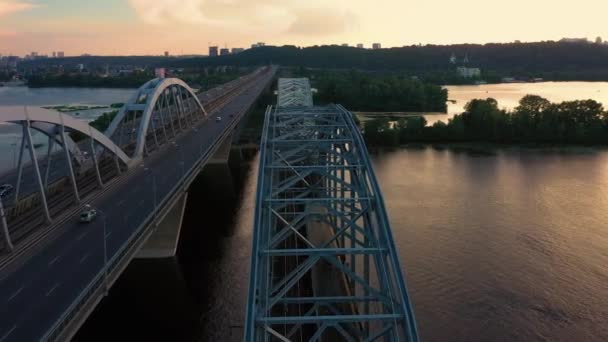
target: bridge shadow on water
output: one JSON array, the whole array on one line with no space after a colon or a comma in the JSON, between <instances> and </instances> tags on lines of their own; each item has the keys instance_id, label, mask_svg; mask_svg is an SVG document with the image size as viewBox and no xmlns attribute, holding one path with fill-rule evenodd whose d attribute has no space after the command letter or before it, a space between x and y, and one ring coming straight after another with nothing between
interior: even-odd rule
<instances>
[{"instance_id":1,"label":"bridge shadow on water","mask_svg":"<svg viewBox=\"0 0 608 342\"><path fill-rule=\"evenodd\" d=\"M144 340L149 341L240 341L242 337L248 283L255 190L258 157L237 163L231 161L230 168L220 165L210 165L200 175L190 189L176 258L158 259L134 259L75 337L74 341ZM225 177L229 169L233 177Z\"/></svg>"}]
</instances>

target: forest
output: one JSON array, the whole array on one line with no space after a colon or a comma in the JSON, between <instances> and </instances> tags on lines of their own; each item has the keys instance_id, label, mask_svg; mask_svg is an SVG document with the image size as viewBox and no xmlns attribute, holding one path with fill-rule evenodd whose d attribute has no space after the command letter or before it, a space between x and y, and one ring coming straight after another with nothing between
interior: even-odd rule
<instances>
[{"instance_id":1,"label":"forest","mask_svg":"<svg viewBox=\"0 0 608 342\"><path fill-rule=\"evenodd\" d=\"M549 80L587 80L591 81L608 80L608 45L589 43L568 43L548 41L547 42L523 43L436 45L416 45L376 50L337 46L317 46L302 48L294 46L275 47L271 46L250 49L238 54L208 58L204 57L166 61L172 66L181 67L229 65L242 66L250 66L276 64L283 66L321 68L399 71L420 77L438 84L452 84L457 80L455 70L456 66L463 65L466 56L467 66L481 68L483 77L494 82L505 76L540 77ZM452 55L457 58L455 64L449 63Z\"/></svg>"},{"instance_id":2,"label":"forest","mask_svg":"<svg viewBox=\"0 0 608 342\"><path fill-rule=\"evenodd\" d=\"M339 103L354 111L444 112L446 111L447 91L438 86L400 75L366 73L354 70L345 71L327 70L312 70L304 68L298 68L292 72L291 76L302 77L308 77L311 81L312 85L317 91L314 97L315 104Z\"/></svg>"},{"instance_id":3,"label":"forest","mask_svg":"<svg viewBox=\"0 0 608 342\"><path fill-rule=\"evenodd\" d=\"M422 116L399 120L395 123L387 119L370 120L364 123L364 136L369 145L382 146L392 146L412 142L480 142L504 144L574 144L588 145L608 144L608 114L601 104L593 100L582 100L553 103L537 95L527 95L520 100L519 105L512 111L499 109L497 101L493 98L472 100L466 105L464 113L456 115L446 123L438 122L431 126L426 125L426 121Z\"/></svg>"}]
</instances>

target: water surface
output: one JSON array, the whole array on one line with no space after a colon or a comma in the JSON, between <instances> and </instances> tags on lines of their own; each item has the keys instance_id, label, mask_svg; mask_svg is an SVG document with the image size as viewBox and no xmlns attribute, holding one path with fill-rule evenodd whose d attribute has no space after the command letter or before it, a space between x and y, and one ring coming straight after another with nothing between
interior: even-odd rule
<instances>
[{"instance_id":1,"label":"water surface","mask_svg":"<svg viewBox=\"0 0 608 342\"><path fill-rule=\"evenodd\" d=\"M608 341L608 151L588 150L584 153L568 151L501 150L485 154L448 150L428 148L406 149L373 154L373 162L385 200L423 341ZM252 162L253 169L244 177L245 185L231 215L227 204L216 203L214 207L202 198L187 205L191 212L184 228L199 233L173 266L180 271L166 272L167 262L134 263L111 291L108 304L101 307L89 322L79 340L98 335L108 340L122 335L170 339L175 333L181 340L202 341L239 341L242 330L247 293L257 161ZM128 318L130 324L120 324L122 331L106 329ZM174 300L157 300L161 297L175 298L179 304L185 301L190 305L168 305ZM157 273L157 277L136 277L141 272ZM175 288L182 288L185 293L174 293ZM147 333L138 336L144 327Z\"/></svg>"},{"instance_id":2,"label":"water surface","mask_svg":"<svg viewBox=\"0 0 608 342\"><path fill-rule=\"evenodd\" d=\"M608 82L543 82L539 83L520 83L477 85L445 86L448 90L448 99L457 101L454 103L448 102L448 113L445 115L433 115L425 116L430 125L438 120L445 121L457 114L462 113L467 102L473 99L484 99L491 97L497 100L500 108L509 109L515 108L521 98L528 94L539 95L548 99L553 102L558 102L576 100L594 99L608 107Z\"/></svg>"}]
</instances>

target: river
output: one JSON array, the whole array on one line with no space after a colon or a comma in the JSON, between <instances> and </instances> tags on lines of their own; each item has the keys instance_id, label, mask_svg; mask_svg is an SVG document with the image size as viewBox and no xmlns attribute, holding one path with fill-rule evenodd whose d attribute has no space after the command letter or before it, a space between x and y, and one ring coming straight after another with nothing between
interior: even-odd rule
<instances>
[{"instance_id":1,"label":"river","mask_svg":"<svg viewBox=\"0 0 608 342\"><path fill-rule=\"evenodd\" d=\"M608 341L608 166L608 151L593 148L577 151L505 149L484 153L426 147L403 149L373 154L373 162L388 209L389 217L404 268L422 339L428 341L508 340L513 341ZM167 260L134 260L76 337L75 341L117 340L240 341L247 287L257 163L255 158L242 176L238 200L216 203L202 197L188 202L184 227L187 244L180 243L179 258ZM503 97L493 95L503 106L512 106L518 98L540 86L535 84L459 87L450 97L462 104L465 98L491 94L502 86L516 90ZM556 101L588 97L607 103L603 83L585 83L582 90L572 85L572 97L563 89L552 94L565 85L551 83L537 89L539 94Z\"/></svg>"},{"instance_id":2,"label":"river","mask_svg":"<svg viewBox=\"0 0 608 342\"><path fill-rule=\"evenodd\" d=\"M462 113L467 102L473 99L479 98L484 99L490 97L497 100L500 108L509 109L515 108L522 97L529 94L542 96L553 102L557 102L587 99L593 99L608 106L608 82L542 82L538 83L519 83L476 85L466 85L448 86L444 87L448 90L448 98L456 103L448 102L448 113L444 115L429 115L425 116L429 125L437 121L443 121L445 122L456 114Z\"/></svg>"},{"instance_id":3,"label":"river","mask_svg":"<svg viewBox=\"0 0 608 342\"><path fill-rule=\"evenodd\" d=\"M588 150L582 152L525 150L500 150L484 154L435 149L428 147L373 154L373 162L388 209L389 217L407 279L421 335L424 341L486 341L491 340L608 341L608 151ZM181 246L179 261L136 260L127 270L79 334L76 341L121 339L127 336L144 340L217 341L239 341L244 317L253 216L257 160L253 160L239 199L233 204L234 214L224 208L232 205L204 201L189 204L184 231L197 232L187 247Z\"/></svg>"}]
</instances>

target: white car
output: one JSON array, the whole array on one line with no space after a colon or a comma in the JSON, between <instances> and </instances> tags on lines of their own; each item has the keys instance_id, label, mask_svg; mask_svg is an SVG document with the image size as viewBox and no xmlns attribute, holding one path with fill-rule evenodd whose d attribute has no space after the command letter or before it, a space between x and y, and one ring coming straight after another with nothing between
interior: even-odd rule
<instances>
[{"instance_id":1,"label":"white car","mask_svg":"<svg viewBox=\"0 0 608 342\"><path fill-rule=\"evenodd\" d=\"M80 215L80 222L85 223L89 223L93 221L96 217L97 215L97 211L94 209L92 209L88 208L90 209L85 209Z\"/></svg>"},{"instance_id":2,"label":"white car","mask_svg":"<svg viewBox=\"0 0 608 342\"><path fill-rule=\"evenodd\" d=\"M217 118L216 116L216 122L220 122L222 119L222 118L218 116Z\"/></svg>"}]
</instances>

